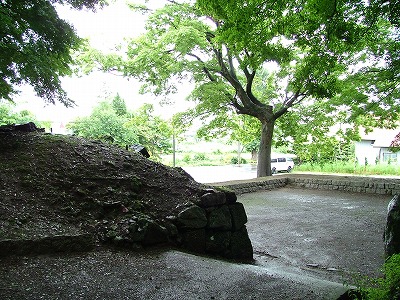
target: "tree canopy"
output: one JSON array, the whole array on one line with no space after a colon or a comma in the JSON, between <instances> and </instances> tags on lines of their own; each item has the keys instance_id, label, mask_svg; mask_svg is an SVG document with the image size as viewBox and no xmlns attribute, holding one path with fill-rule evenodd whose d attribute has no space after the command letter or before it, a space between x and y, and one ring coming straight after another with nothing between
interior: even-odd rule
<instances>
[{"instance_id":1,"label":"tree canopy","mask_svg":"<svg viewBox=\"0 0 400 300\"><path fill-rule=\"evenodd\" d=\"M379 108L388 105L395 111L396 98L394 93L386 100L372 90L364 91L361 86L362 77L357 82L358 93L364 95L356 100L347 98L351 93L349 81L353 74L351 67L373 58L382 64L382 75L397 63L396 45L398 41L395 26L382 10L386 3L377 2L373 4L352 0L340 1L322 0L293 1L235 0L230 1L216 0L198 0L195 5L190 1L169 1L163 8L151 11L146 26L146 31L141 37L129 41L126 53L121 55L102 56L92 51L87 54L101 63L104 70L117 70L125 75L139 78L143 83L142 90L158 95L174 93L185 80L194 81L195 87L189 98L198 105L183 117L200 116L207 125L209 132L232 126L233 112L255 118L259 122L261 139L258 157L258 176L271 175L270 160L273 135L277 120L282 120L284 115L298 111L300 118L293 128L309 123L315 116L310 115L315 108L321 115L323 110L327 116L324 120L334 117L335 110L344 111L350 107L352 119L357 119L356 109L367 107L371 101L371 94L379 99L378 107L371 111L371 115L376 116ZM380 57L381 51L391 57L386 62ZM364 77L367 83L372 79ZM380 83L375 83L377 90Z\"/></svg>"},{"instance_id":2,"label":"tree canopy","mask_svg":"<svg viewBox=\"0 0 400 300\"><path fill-rule=\"evenodd\" d=\"M126 145L139 144L147 148L154 159L158 159L160 154L165 153L169 153L172 149L171 143L172 129L168 123L160 117L154 115L153 105L145 104L135 111L128 111L124 100L117 94L112 100L108 99L101 102L94 108L90 116L77 118L72 122L68 124L68 128L78 135L87 138L95 139L119 145L124 148Z\"/></svg>"},{"instance_id":3,"label":"tree canopy","mask_svg":"<svg viewBox=\"0 0 400 300\"><path fill-rule=\"evenodd\" d=\"M14 106L8 103L0 103L0 125L4 125L21 124L29 122L37 122L36 118L30 111L26 110L18 111L14 111Z\"/></svg>"},{"instance_id":4,"label":"tree canopy","mask_svg":"<svg viewBox=\"0 0 400 300\"><path fill-rule=\"evenodd\" d=\"M17 92L16 86L26 83L32 86L38 96L43 98L48 102L53 103L59 101L68 106L73 104L61 86L60 77L71 74L70 64L72 63L71 50L75 50L79 47L81 40L77 35L72 26L59 17L54 4L68 5L76 9L88 8L93 10L97 7L103 6L105 0L0 0L0 98L11 100Z\"/></svg>"}]
</instances>

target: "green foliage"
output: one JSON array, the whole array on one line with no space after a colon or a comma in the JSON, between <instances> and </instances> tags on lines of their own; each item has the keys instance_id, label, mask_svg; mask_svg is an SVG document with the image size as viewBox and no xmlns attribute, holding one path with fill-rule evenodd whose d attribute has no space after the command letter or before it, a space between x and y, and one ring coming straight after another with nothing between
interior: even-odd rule
<instances>
[{"instance_id":1,"label":"green foliage","mask_svg":"<svg viewBox=\"0 0 400 300\"><path fill-rule=\"evenodd\" d=\"M207 159L206 156L206 154L204 153L196 153L193 158L195 161L203 161Z\"/></svg>"},{"instance_id":2,"label":"green foliage","mask_svg":"<svg viewBox=\"0 0 400 300\"><path fill-rule=\"evenodd\" d=\"M36 1L30 0L26 1L2 0L0 4L0 50L1 54L0 65L0 98L11 100L16 91L15 86L25 83L32 85L38 96L43 98L48 102L53 103L58 100L68 106L73 104L61 86L60 77L71 74L70 65L73 61L70 54L71 50L76 50L80 45L80 41L72 26L58 16L54 4L68 4L74 8L79 9L84 7L94 9L97 5L101 6L106 1L100 0L56 0L52 1L42 0Z\"/></svg>"},{"instance_id":3,"label":"green foliage","mask_svg":"<svg viewBox=\"0 0 400 300\"><path fill-rule=\"evenodd\" d=\"M125 101L117 95L112 101L104 101L94 108L90 116L77 119L67 126L75 133L86 138L97 139L117 144L123 147L133 144L140 144L147 148L154 158L158 158L160 153L167 153L171 151L171 145L172 129L170 125L159 117L154 115L152 105L146 104L139 108L136 112L129 113L126 109Z\"/></svg>"},{"instance_id":4,"label":"green foliage","mask_svg":"<svg viewBox=\"0 0 400 300\"><path fill-rule=\"evenodd\" d=\"M385 300L400 299L400 254L395 254L386 260L383 268L384 276L383 278L368 278L360 281L358 285L358 289L360 297L355 296L354 299L377 300Z\"/></svg>"},{"instance_id":5,"label":"green foliage","mask_svg":"<svg viewBox=\"0 0 400 300\"><path fill-rule=\"evenodd\" d=\"M196 107L179 115L181 124L190 124L193 118L200 118L204 124L197 134L203 138L212 138L229 135L243 144L249 144L260 139L258 176L269 175L269 155L273 142L274 130L278 129L275 142L276 146L286 145L294 140L298 149L309 140L310 132L314 143L321 142L320 151L316 147L303 154L310 161L322 150L324 156L337 155L328 149L338 147L333 139L323 140L328 128L340 118L358 125L364 120L356 114L333 113L340 107L339 112L363 107L369 100L364 98L351 104L350 84L346 80L351 77L349 67L363 61L360 57L378 57L388 48L392 58L391 62L396 62L395 39L391 37L395 25L387 21L387 12L382 10L384 5L377 1L369 6L367 2L351 0L341 1L318 0L273 1L253 0L247 1L197 0L194 6L192 1L170 1L162 8L151 11L142 6L133 6L137 10L149 13L145 34L129 42L125 53L119 56L115 54L105 55L89 50L82 61L88 69L100 63L103 70L118 70L126 76L136 77L143 82L142 91L167 96L177 91L181 83L190 80L196 85L189 98L196 103ZM398 102L392 98L386 102L386 109ZM375 95L374 90L368 90L369 95ZM247 121L246 117L253 118L255 122ZM235 117L235 112L245 118ZM388 41L389 45L384 47L384 41ZM378 112L378 108L370 111Z\"/></svg>"},{"instance_id":6,"label":"green foliage","mask_svg":"<svg viewBox=\"0 0 400 300\"><path fill-rule=\"evenodd\" d=\"M127 128L124 125L127 120L119 117L109 102L104 101L94 108L90 116L78 118L67 126L69 128L76 134L88 138L97 139L118 144L122 146L138 142L137 136Z\"/></svg>"},{"instance_id":7,"label":"green foliage","mask_svg":"<svg viewBox=\"0 0 400 300\"><path fill-rule=\"evenodd\" d=\"M114 110L118 116L122 116L127 114L127 109L125 101L117 94L112 100L112 106Z\"/></svg>"},{"instance_id":8,"label":"green foliage","mask_svg":"<svg viewBox=\"0 0 400 300\"><path fill-rule=\"evenodd\" d=\"M22 124L30 122L34 122L38 127L42 126L42 124L38 122L35 115L29 111L25 110L20 111L18 112L14 112L14 106L10 103L0 103L0 125Z\"/></svg>"},{"instance_id":9,"label":"green foliage","mask_svg":"<svg viewBox=\"0 0 400 300\"><path fill-rule=\"evenodd\" d=\"M190 154L185 154L182 160L184 160L182 161L188 164L191 160L191 158Z\"/></svg>"},{"instance_id":10,"label":"green foliage","mask_svg":"<svg viewBox=\"0 0 400 300\"><path fill-rule=\"evenodd\" d=\"M173 131L171 125L160 117L158 116L154 116L154 109L152 105L148 104L144 104L143 106L139 108L136 112L132 113L129 120L126 124L127 127L133 129L137 132L138 142L143 145L152 153L158 157L158 153L170 153L172 150L171 140Z\"/></svg>"},{"instance_id":11,"label":"green foliage","mask_svg":"<svg viewBox=\"0 0 400 300\"><path fill-rule=\"evenodd\" d=\"M253 140L244 145L244 149L250 152L255 151L257 151L258 150L260 141L257 139L253 139Z\"/></svg>"},{"instance_id":12,"label":"green foliage","mask_svg":"<svg viewBox=\"0 0 400 300\"><path fill-rule=\"evenodd\" d=\"M231 164L238 164L238 157L232 157L231 160ZM247 163L246 159L245 159L241 157L240 160L240 164L245 164Z\"/></svg>"},{"instance_id":13,"label":"green foliage","mask_svg":"<svg viewBox=\"0 0 400 300\"><path fill-rule=\"evenodd\" d=\"M392 164L390 165L386 164L370 165L361 165L353 161L335 161L337 162L329 161L324 162L310 162L302 163L298 165L296 163L296 171L303 172L318 172L339 174L340 173L346 174L367 175L393 175L397 176L400 172L400 166Z\"/></svg>"}]
</instances>

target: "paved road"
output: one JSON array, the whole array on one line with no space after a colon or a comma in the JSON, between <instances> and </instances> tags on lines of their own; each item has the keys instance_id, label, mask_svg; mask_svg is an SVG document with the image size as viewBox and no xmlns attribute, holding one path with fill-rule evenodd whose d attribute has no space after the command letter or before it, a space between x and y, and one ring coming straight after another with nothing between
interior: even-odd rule
<instances>
[{"instance_id":1,"label":"paved road","mask_svg":"<svg viewBox=\"0 0 400 300\"><path fill-rule=\"evenodd\" d=\"M256 165L244 164L242 165L235 165L213 166L204 166L190 167L192 166L182 167L187 172L197 181L203 183L210 183L228 181L237 180L252 179L257 177Z\"/></svg>"}]
</instances>

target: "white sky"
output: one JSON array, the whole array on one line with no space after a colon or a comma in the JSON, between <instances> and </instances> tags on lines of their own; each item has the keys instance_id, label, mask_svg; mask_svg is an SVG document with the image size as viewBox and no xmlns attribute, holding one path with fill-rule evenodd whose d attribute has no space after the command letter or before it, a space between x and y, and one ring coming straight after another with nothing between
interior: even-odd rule
<instances>
[{"instance_id":1,"label":"white sky","mask_svg":"<svg viewBox=\"0 0 400 300\"><path fill-rule=\"evenodd\" d=\"M65 123L79 116L89 115L92 109L98 102L118 93L126 102L129 109L136 109L146 102L155 105L155 113L161 115L165 118L170 118L175 112L185 110L189 105L184 99L190 90L183 90L172 98L177 104L160 107L159 100L152 95L139 95L139 89L140 83L133 79L129 79L113 75L96 72L87 76L79 77L63 78L62 85L68 96L78 105L73 108L66 108L60 103L55 105L47 104L41 99L35 96L33 89L29 86L21 86L21 94L14 100L18 104L17 109L27 109L34 113L40 120L48 120ZM110 51L125 38L137 36L143 33L145 17L138 13L132 12L127 6L125 0L118 0L97 12L70 10L65 7L57 7L60 17L66 20L74 26L79 36L85 38L89 38L92 47L105 51ZM157 1L159 7L161 1Z\"/></svg>"}]
</instances>

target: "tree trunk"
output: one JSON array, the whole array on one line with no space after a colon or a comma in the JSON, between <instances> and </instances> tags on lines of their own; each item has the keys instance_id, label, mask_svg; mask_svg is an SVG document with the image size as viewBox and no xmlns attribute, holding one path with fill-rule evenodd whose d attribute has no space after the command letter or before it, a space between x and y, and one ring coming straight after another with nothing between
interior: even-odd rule
<instances>
[{"instance_id":1,"label":"tree trunk","mask_svg":"<svg viewBox=\"0 0 400 300\"><path fill-rule=\"evenodd\" d=\"M258 151L254 149L254 150L251 151L251 160L253 161L257 161Z\"/></svg>"},{"instance_id":2,"label":"tree trunk","mask_svg":"<svg viewBox=\"0 0 400 300\"><path fill-rule=\"evenodd\" d=\"M262 119L261 124L262 124L260 145L258 154L257 177L272 176L271 165L271 156L272 142L274 127L275 120L269 121L263 121Z\"/></svg>"}]
</instances>

